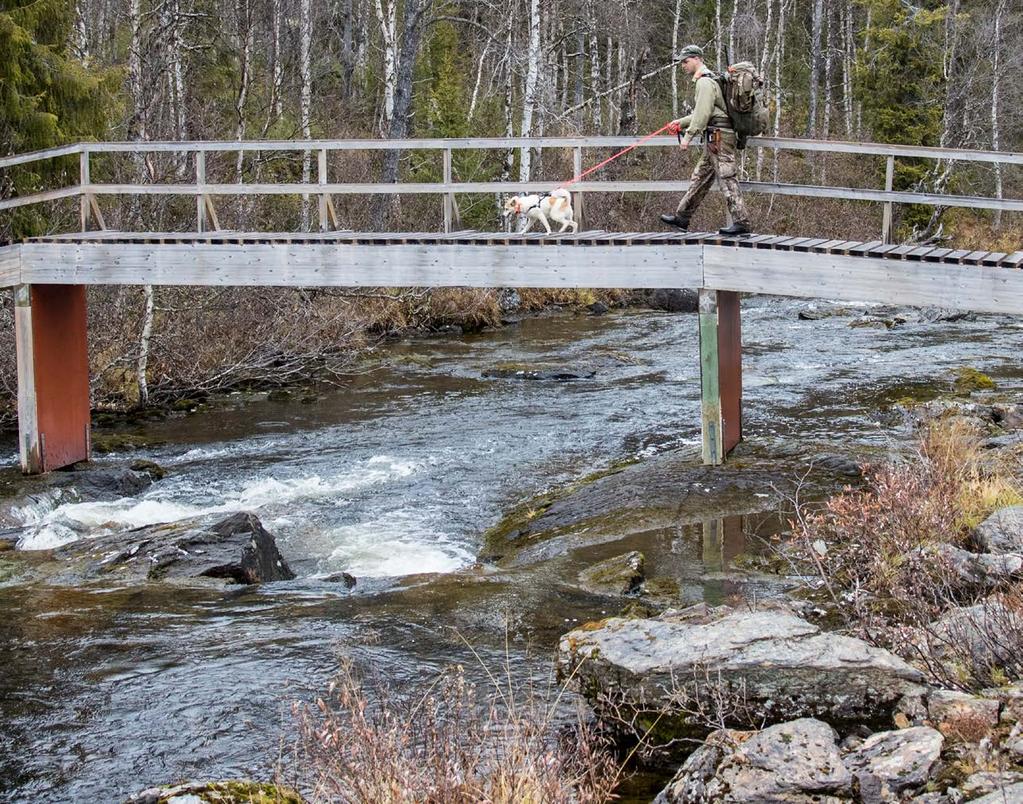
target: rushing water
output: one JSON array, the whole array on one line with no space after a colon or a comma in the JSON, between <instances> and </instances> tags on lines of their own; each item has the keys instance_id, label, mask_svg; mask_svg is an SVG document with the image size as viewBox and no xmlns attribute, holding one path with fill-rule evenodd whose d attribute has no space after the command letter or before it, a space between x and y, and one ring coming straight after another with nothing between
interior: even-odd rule
<instances>
[{"instance_id":1,"label":"rushing water","mask_svg":"<svg viewBox=\"0 0 1023 804\"><path fill-rule=\"evenodd\" d=\"M257 512L300 577L294 582L233 591L175 588L0 586L0 794L12 800L116 800L143 786L180 778L267 774L278 762L279 735L290 733L290 703L321 691L343 651L397 686L453 661L472 662L464 637L489 660L501 662L506 628L521 638L514 646L519 673L543 672L556 637L574 623L621 606L571 589L539 571L523 582L474 568L482 532L523 499L621 460L698 446L699 382L695 317L631 312L597 318L564 316L532 320L495 332L453 339L423 340L381 349L382 363L312 403L236 400L206 412L147 425L143 434L167 444L141 453L169 469L167 477L136 498L87 504L56 492L14 502L1 516L17 526L22 548L39 548L111 531L244 510ZM850 328L851 316L799 321L795 302L750 299L743 310L746 437L752 441L833 444L839 449L883 448L907 435L884 424L877 401L970 364L992 376L1004 390L1018 392L1023 383L1021 322L994 317L935 324L908 322L894 329ZM569 382L485 378L484 371L504 363L554 366L592 377ZM361 579L353 595L322 579L342 569ZM701 554L696 547L683 559L699 569Z\"/></svg>"}]
</instances>

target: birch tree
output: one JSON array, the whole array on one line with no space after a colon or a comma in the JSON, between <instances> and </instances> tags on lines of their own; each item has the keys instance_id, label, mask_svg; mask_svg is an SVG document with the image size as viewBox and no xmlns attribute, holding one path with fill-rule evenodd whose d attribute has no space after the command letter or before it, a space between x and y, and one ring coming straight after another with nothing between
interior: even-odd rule
<instances>
[{"instance_id":1,"label":"birch tree","mask_svg":"<svg viewBox=\"0 0 1023 804\"><path fill-rule=\"evenodd\" d=\"M1001 149L1000 134L1000 122L1001 58L1003 22L1007 4L1006 0L998 0L994 13L992 42L991 87L991 149L997 151ZM1002 167L1001 163L995 163L995 194L998 199L1003 198L1003 186ZM994 228L1001 228L1001 210L996 210L994 216Z\"/></svg>"},{"instance_id":2,"label":"birch tree","mask_svg":"<svg viewBox=\"0 0 1023 804\"><path fill-rule=\"evenodd\" d=\"M809 105L806 133L807 138L815 138L817 130L816 126L817 120L819 84L820 78L821 46L824 0L814 0L812 23L810 58Z\"/></svg>"},{"instance_id":3,"label":"birch tree","mask_svg":"<svg viewBox=\"0 0 1023 804\"><path fill-rule=\"evenodd\" d=\"M541 24L540 9L540 0L529 0L529 35L526 62L526 73L523 91L523 104L520 127L520 137L532 137L540 60L540 28ZM519 182L529 182L531 174L531 147L520 148Z\"/></svg>"},{"instance_id":4,"label":"birch tree","mask_svg":"<svg viewBox=\"0 0 1023 804\"><path fill-rule=\"evenodd\" d=\"M311 58L312 38L313 34L311 0L300 0L300 89L300 122L302 137L306 140L311 139L312 62ZM303 196L302 211L302 231L310 231L310 200L307 193ZM305 151L303 155L302 168L302 183L309 184L311 177L311 151Z\"/></svg>"}]
</instances>

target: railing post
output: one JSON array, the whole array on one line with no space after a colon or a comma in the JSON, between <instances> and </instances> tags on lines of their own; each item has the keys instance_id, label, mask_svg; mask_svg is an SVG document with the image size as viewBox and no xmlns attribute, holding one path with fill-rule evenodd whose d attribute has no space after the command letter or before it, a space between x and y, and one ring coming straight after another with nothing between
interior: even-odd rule
<instances>
[{"instance_id":1,"label":"railing post","mask_svg":"<svg viewBox=\"0 0 1023 804\"><path fill-rule=\"evenodd\" d=\"M87 231L90 218L90 204L89 195L86 188L91 183L89 149L83 145L80 154L80 179L79 183L81 192L80 199L80 230L83 232Z\"/></svg>"},{"instance_id":2,"label":"railing post","mask_svg":"<svg viewBox=\"0 0 1023 804\"><path fill-rule=\"evenodd\" d=\"M204 187L206 180L205 151L196 151L195 156L196 203L196 231L199 233L205 232L207 227L207 219L204 192Z\"/></svg>"},{"instance_id":3,"label":"railing post","mask_svg":"<svg viewBox=\"0 0 1023 804\"><path fill-rule=\"evenodd\" d=\"M320 193L318 203L319 225L321 231L328 231L328 195L325 193ZM320 149L318 156L318 184L324 187L327 183L327 149Z\"/></svg>"},{"instance_id":4,"label":"railing post","mask_svg":"<svg viewBox=\"0 0 1023 804\"><path fill-rule=\"evenodd\" d=\"M579 226L578 228L582 228L583 210L583 195L582 191L575 191L573 195L572 203L574 215L574 219ZM573 151L573 175L578 176L583 172L582 151L582 146L576 146Z\"/></svg>"},{"instance_id":5,"label":"railing post","mask_svg":"<svg viewBox=\"0 0 1023 804\"><path fill-rule=\"evenodd\" d=\"M888 244L892 242L892 202L889 201L884 203L883 209L882 230L882 239L883 243ZM893 191L895 157L894 156L888 156L886 162L885 191Z\"/></svg>"},{"instance_id":6,"label":"railing post","mask_svg":"<svg viewBox=\"0 0 1023 804\"><path fill-rule=\"evenodd\" d=\"M446 191L443 198L444 233L450 233L452 228L452 223L454 208L454 195L451 191ZM452 152L450 148L443 149L443 182L446 186L450 186L452 179Z\"/></svg>"}]
</instances>

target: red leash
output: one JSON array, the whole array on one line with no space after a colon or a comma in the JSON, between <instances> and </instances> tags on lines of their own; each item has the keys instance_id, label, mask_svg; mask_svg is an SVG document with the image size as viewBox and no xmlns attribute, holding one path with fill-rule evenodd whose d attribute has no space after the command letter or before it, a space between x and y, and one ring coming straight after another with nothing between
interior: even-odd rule
<instances>
[{"instance_id":1,"label":"red leash","mask_svg":"<svg viewBox=\"0 0 1023 804\"><path fill-rule=\"evenodd\" d=\"M591 173L605 166L616 159L634 149L646 141L658 135L671 126L673 121L671 121L659 129L645 136L601 162L577 175L568 181L560 185L555 189L562 189L571 185L579 181Z\"/></svg>"}]
</instances>

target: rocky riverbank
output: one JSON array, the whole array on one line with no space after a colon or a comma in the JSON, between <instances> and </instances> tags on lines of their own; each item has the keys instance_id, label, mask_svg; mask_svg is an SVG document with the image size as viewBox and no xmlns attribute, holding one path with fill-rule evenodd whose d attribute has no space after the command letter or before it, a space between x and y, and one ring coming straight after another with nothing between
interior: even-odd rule
<instances>
[{"instance_id":1,"label":"rocky riverbank","mask_svg":"<svg viewBox=\"0 0 1023 804\"><path fill-rule=\"evenodd\" d=\"M700 802L929 802L1023 802L1023 503L1023 406L942 403L940 420L927 420L919 453L905 462L867 469L864 487L839 493L820 508L796 508L791 532L775 551L789 587L770 600L748 598L729 606L669 606L658 613L633 606L622 616L585 624L563 635L558 650L559 675L585 696L599 720L625 741L638 742L662 757L687 757L657 799L658 804L696 804ZM643 555L630 552L583 572L581 578L602 580L606 592L644 598ZM896 544L850 535L848 527L890 528ZM849 567L850 555L862 565Z\"/></svg>"}]
</instances>

